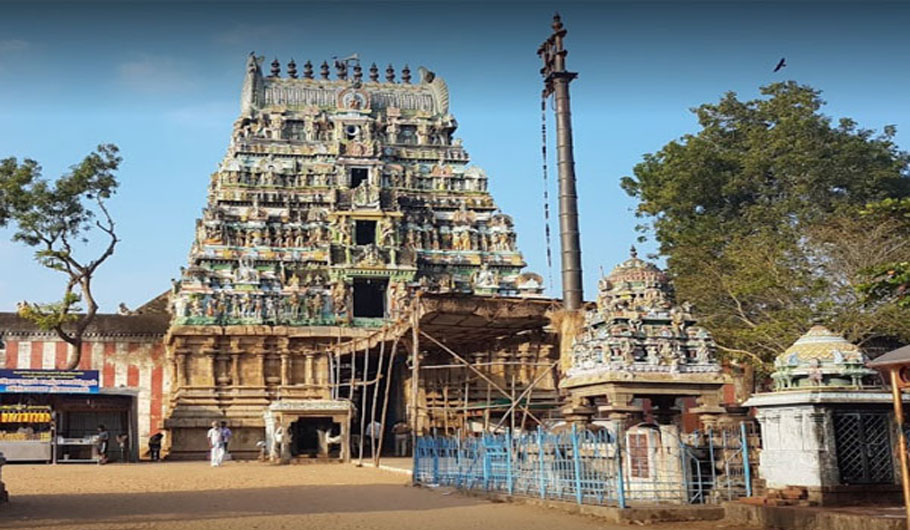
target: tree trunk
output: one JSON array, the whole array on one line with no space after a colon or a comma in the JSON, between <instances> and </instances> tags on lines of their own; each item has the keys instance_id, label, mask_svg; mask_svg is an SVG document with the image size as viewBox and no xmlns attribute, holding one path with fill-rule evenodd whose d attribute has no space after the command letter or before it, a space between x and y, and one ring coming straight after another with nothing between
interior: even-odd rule
<instances>
[{"instance_id":1,"label":"tree trunk","mask_svg":"<svg viewBox=\"0 0 910 530\"><path fill-rule=\"evenodd\" d=\"M74 343L69 343L67 358L65 366L61 369L68 370L75 370L79 366L81 359L82 342L81 338L77 338Z\"/></svg>"}]
</instances>

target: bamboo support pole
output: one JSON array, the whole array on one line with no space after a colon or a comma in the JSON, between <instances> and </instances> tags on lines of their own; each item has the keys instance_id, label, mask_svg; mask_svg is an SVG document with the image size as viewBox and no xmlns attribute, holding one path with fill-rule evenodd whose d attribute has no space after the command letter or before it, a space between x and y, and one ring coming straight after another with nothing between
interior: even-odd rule
<instances>
[{"instance_id":1,"label":"bamboo support pole","mask_svg":"<svg viewBox=\"0 0 910 530\"><path fill-rule=\"evenodd\" d=\"M465 377L464 392L464 405L462 419L462 431L463 435L466 435L468 429L467 416L469 401L469 378Z\"/></svg>"},{"instance_id":2,"label":"bamboo support pole","mask_svg":"<svg viewBox=\"0 0 910 530\"><path fill-rule=\"evenodd\" d=\"M550 368L542 372L525 390L511 405L510 410L507 414L528 394L550 371L558 365L559 361L556 361L551 364ZM530 413L526 405L524 408L533 419L541 424L540 420ZM503 420L501 419L499 423L496 427L497 429L500 427Z\"/></svg>"},{"instance_id":3,"label":"bamboo support pole","mask_svg":"<svg viewBox=\"0 0 910 530\"><path fill-rule=\"evenodd\" d=\"M374 465L378 467L380 462L384 439L389 399L394 363L398 345L398 337L393 343L388 362L386 377L385 392L383 399L383 403L381 417L381 426L377 451L374 455Z\"/></svg>"},{"instance_id":4,"label":"bamboo support pole","mask_svg":"<svg viewBox=\"0 0 910 530\"><path fill-rule=\"evenodd\" d=\"M524 432L529 409L533 400L533 386L530 386L528 390L527 401L527 405L524 409L522 414L522 418L519 426L521 431Z\"/></svg>"},{"instance_id":5,"label":"bamboo support pole","mask_svg":"<svg viewBox=\"0 0 910 530\"><path fill-rule=\"evenodd\" d=\"M420 305L420 292L418 291L413 305L412 316L412 335L411 354L412 358L411 391L412 405L411 410L412 414L411 423L411 443L412 451L416 451L416 443L418 434L419 422L419 379L420 361L419 357L420 329L419 309Z\"/></svg>"},{"instance_id":6,"label":"bamboo support pole","mask_svg":"<svg viewBox=\"0 0 910 530\"><path fill-rule=\"evenodd\" d=\"M508 361L508 362L474 363L471 365L475 367L484 366L525 365L525 363ZM422 366L422 370L446 369L457 368L464 368L464 364L453 364L449 365L436 365ZM552 363L541 363L527 363L526 366L548 366Z\"/></svg>"},{"instance_id":7,"label":"bamboo support pole","mask_svg":"<svg viewBox=\"0 0 910 530\"><path fill-rule=\"evenodd\" d=\"M340 399L341 391L340 387L341 381L341 358L339 353L342 341L341 338L341 332L340 328L336 328L337 334L336 346L334 354L334 361L336 373L335 378L335 384L339 386L335 389L334 396L335 399Z\"/></svg>"},{"instance_id":8,"label":"bamboo support pole","mask_svg":"<svg viewBox=\"0 0 910 530\"><path fill-rule=\"evenodd\" d=\"M371 418L370 423L371 427L371 457L375 460L377 448L377 433L373 431L372 427L376 422L377 405L379 393L379 389L381 382L381 377L385 351L385 340L386 332L385 327L383 330L383 339L380 346L379 356L376 371L376 376L374 383L372 399Z\"/></svg>"},{"instance_id":9,"label":"bamboo support pole","mask_svg":"<svg viewBox=\"0 0 910 530\"><path fill-rule=\"evenodd\" d=\"M329 381L328 381L330 392L330 399L335 400L336 398L336 394L334 366L334 352L330 352L326 347L326 356L328 363Z\"/></svg>"},{"instance_id":10,"label":"bamboo support pole","mask_svg":"<svg viewBox=\"0 0 910 530\"><path fill-rule=\"evenodd\" d=\"M448 393L448 381L443 388L443 410L444 414L443 421L443 425L445 436L449 436L449 416Z\"/></svg>"},{"instance_id":11,"label":"bamboo support pole","mask_svg":"<svg viewBox=\"0 0 910 530\"><path fill-rule=\"evenodd\" d=\"M512 404L516 403L516 394L515 396L516 388L516 378L514 372L511 375L511 402ZM508 415L509 415L511 423L510 428L510 432L514 433L516 424L515 419L515 408L516 407L512 406Z\"/></svg>"},{"instance_id":12,"label":"bamboo support pole","mask_svg":"<svg viewBox=\"0 0 910 530\"><path fill-rule=\"evenodd\" d=\"M511 399L511 395L504 389L493 381L485 374L476 368L469 362L444 344L423 331L418 332L441 348L478 375L501 394L505 397Z\"/></svg>"},{"instance_id":13,"label":"bamboo support pole","mask_svg":"<svg viewBox=\"0 0 910 530\"><path fill-rule=\"evenodd\" d=\"M366 411L368 388L365 384L361 386L360 432L360 441L358 453L358 466L362 466L363 456L363 450L366 433L365 427L366 423ZM368 372L369 368L369 342L366 341L363 358L363 378L364 384L369 376Z\"/></svg>"},{"instance_id":14,"label":"bamboo support pole","mask_svg":"<svg viewBox=\"0 0 910 530\"><path fill-rule=\"evenodd\" d=\"M490 422L490 413L491 393L491 387L489 381L487 381L486 390L486 407L484 408L483 417L484 424L483 427L484 433L489 432Z\"/></svg>"},{"instance_id":15,"label":"bamboo support pole","mask_svg":"<svg viewBox=\"0 0 910 530\"><path fill-rule=\"evenodd\" d=\"M356 358L353 354L351 355L350 366L349 388L348 395L348 399L353 405L353 401L354 381L356 373ZM339 361L340 364L340 358Z\"/></svg>"}]
</instances>

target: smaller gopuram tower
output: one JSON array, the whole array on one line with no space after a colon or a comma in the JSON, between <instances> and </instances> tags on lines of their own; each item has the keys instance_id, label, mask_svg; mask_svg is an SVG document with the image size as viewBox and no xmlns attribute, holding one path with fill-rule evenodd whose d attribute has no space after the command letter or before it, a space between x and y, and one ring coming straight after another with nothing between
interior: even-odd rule
<instances>
[{"instance_id":1,"label":"smaller gopuram tower","mask_svg":"<svg viewBox=\"0 0 910 530\"><path fill-rule=\"evenodd\" d=\"M568 356L563 359L564 378L559 385L568 390L570 402L576 405L574 410L589 410L613 421L618 429L643 420L642 399L650 399L653 413L660 423L680 423L678 400L686 397L696 398L697 407L689 412L699 415L703 423L710 424L725 410L721 407L724 378L715 357L715 344L709 332L697 325L688 303L676 304L671 284L666 274L653 264L640 259L633 246L629 259L616 266L610 274L600 280L596 307L586 311L584 329L576 338ZM586 422L590 417L569 418Z\"/></svg>"},{"instance_id":2,"label":"smaller gopuram tower","mask_svg":"<svg viewBox=\"0 0 910 530\"><path fill-rule=\"evenodd\" d=\"M406 65L398 78L392 65L381 71L374 63L365 73L356 57L316 66L289 61L284 77L278 60L272 61L268 75L262 73L262 59L251 54L247 60L240 109L225 157L211 177L207 205L197 223L188 264L174 284L171 298L173 319L167 341L172 393L166 420L173 456L200 456L205 449L204 431L212 420L226 419L235 433L232 452L254 454L256 442L262 438L263 412L279 400L284 414L298 410L335 418L349 413L350 397L338 395L339 379L350 373L351 362L326 355L330 345L365 337L382 324L404 314L414 291L512 296L540 294L542 287L539 275L520 273L525 263L517 248L513 220L499 210L488 191L486 172L469 164L469 156L454 134L458 123L449 111L449 91L442 78L421 67L416 80Z\"/></svg>"}]
</instances>

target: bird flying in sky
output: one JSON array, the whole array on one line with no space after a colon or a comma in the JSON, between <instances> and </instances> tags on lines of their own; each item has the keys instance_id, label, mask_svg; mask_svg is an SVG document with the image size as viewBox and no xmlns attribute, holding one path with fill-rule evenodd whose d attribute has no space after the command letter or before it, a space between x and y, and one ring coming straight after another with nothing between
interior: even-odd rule
<instances>
[{"instance_id":1,"label":"bird flying in sky","mask_svg":"<svg viewBox=\"0 0 910 530\"><path fill-rule=\"evenodd\" d=\"M773 72L777 72L786 66L785 59L786 58L782 57L774 69Z\"/></svg>"}]
</instances>

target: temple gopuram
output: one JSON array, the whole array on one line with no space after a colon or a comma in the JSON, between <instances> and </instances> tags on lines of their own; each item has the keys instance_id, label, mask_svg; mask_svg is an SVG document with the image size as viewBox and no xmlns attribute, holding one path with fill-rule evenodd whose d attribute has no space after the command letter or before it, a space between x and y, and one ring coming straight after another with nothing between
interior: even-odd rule
<instances>
[{"instance_id":1,"label":"temple gopuram","mask_svg":"<svg viewBox=\"0 0 910 530\"><path fill-rule=\"evenodd\" d=\"M649 403L651 415L661 424L681 424L681 403L694 400L694 406L686 412L697 416L704 426L713 426L724 412L723 386L726 382L715 356L715 344L709 332L698 326L689 303L676 304L670 278L656 266L639 258L633 246L630 258L615 267L611 273L600 280L596 306L585 313L585 324L564 362L564 376L559 386L568 390L570 399L564 410L567 418L587 422L596 414L617 423L618 429L645 420L644 402Z\"/></svg>"},{"instance_id":2,"label":"temple gopuram","mask_svg":"<svg viewBox=\"0 0 910 530\"><path fill-rule=\"evenodd\" d=\"M363 389L354 382L380 378L366 354L359 361L339 353L342 343L355 350L357 340L375 336L377 329L405 315L417 290L428 296L507 298L537 297L543 291L540 275L521 272L526 263L517 249L513 220L499 210L487 189L487 174L473 165L459 139L452 137L458 124L449 111L449 92L443 79L423 67L414 81L408 67L401 69L399 82L391 65L383 73L373 64L365 77L358 60L335 61L333 79L327 62L317 68L307 61L300 73L292 60L283 76L277 59L264 76L261 57L249 56L241 96L241 108L226 154L210 181L207 205L197 223L188 262L171 292L172 324L165 340L172 381L165 427L171 432L170 457L197 457L207 449L205 431L213 420L226 420L234 432L231 452L252 455L268 426L268 410L292 419L313 417L309 425L283 425L324 454L327 437L348 437L348 425ZM543 305L532 323L542 326ZM392 407L402 410L404 398L393 399ZM393 375L399 388L406 376Z\"/></svg>"}]
</instances>

